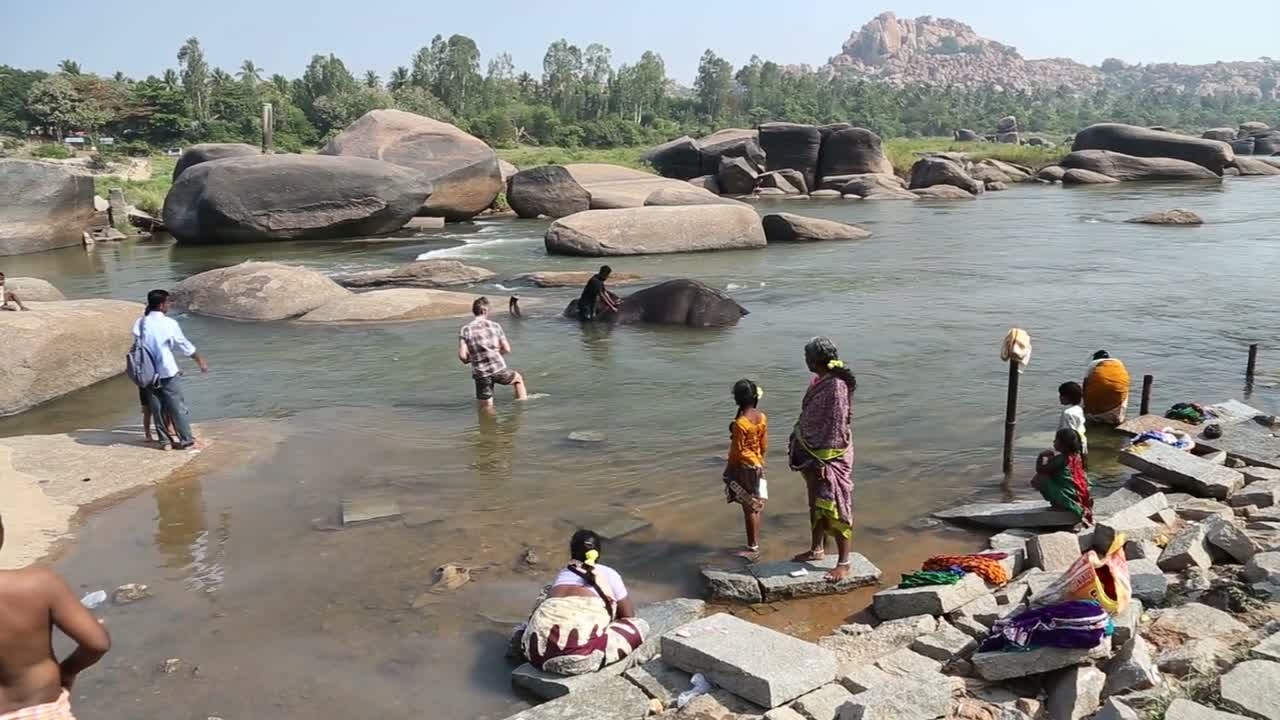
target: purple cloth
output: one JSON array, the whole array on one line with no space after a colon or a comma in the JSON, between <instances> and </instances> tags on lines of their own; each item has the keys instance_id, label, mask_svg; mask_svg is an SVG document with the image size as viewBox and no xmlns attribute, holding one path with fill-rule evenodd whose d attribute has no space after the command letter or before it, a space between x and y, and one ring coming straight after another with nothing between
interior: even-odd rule
<instances>
[{"instance_id":1,"label":"purple cloth","mask_svg":"<svg viewBox=\"0 0 1280 720\"><path fill-rule=\"evenodd\" d=\"M789 447L789 464L792 470L813 473L818 477L817 498L833 502L841 521L847 525L852 525L853 464L855 457L852 441L851 420L852 392L847 382L836 374L828 373L808 388L803 399L800 417L795 427ZM824 462L813 457L797 440L796 434L804 445L813 450L846 450L841 456Z\"/></svg>"},{"instance_id":2,"label":"purple cloth","mask_svg":"<svg viewBox=\"0 0 1280 720\"><path fill-rule=\"evenodd\" d=\"M1110 623L1110 617L1097 601L1072 601L1041 608L1031 609L1012 617L996 621L987 640L981 646L980 651L1027 650L1039 647L1053 647L1077 649L1087 649L1095 647L1103 640Z\"/></svg>"}]
</instances>

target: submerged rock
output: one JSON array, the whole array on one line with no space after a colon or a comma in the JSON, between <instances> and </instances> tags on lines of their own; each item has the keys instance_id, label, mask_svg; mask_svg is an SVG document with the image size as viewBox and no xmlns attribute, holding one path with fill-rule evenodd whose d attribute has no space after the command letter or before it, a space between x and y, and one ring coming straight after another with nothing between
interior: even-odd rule
<instances>
[{"instance_id":1,"label":"submerged rock","mask_svg":"<svg viewBox=\"0 0 1280 720\"><path fill-rule=\"evenodd\" d=\"M333 280L344 287L353 288L405 287L436 288L473 284L486 281L496 277L495 273L486 269L467 265L455 260L435 259L417 261L386 269L365 271L331 276Z\"/></svg>"},{"instance_id":2,"label":"submerged rock","mask_svg":"<svg viewBox=\"0 0 1280 720\"><path fill-rule=\"evenodd\" d=\"M350 296L349 292L321 273L307 268L280 264L248 261L234 266L207 271L183 280L173 290L174 305L179 309L205 315L238 320L267 321L287 319L305 314L332 301Z\"/></svg>"},{"instance_id":3,"label":"submerged rock","mask_svg":"<svg viewBox=\"0 0 1280 720\"><path fill-rule=\"evenodd\" d=\"M310 323L347 323L398 322L453 317L468 317L471 313L472 304L479 296L473 294L421 288L389 288L345 296L334 299L303 315L297 322Z\"/></svg>"},{"instance_id":4,"label":"submerged rock","mask_svg":"<svg viewBox=\"0 0 1280 720\"><path fill-rule=\"evenodd\" d=\"M1127 223L1169 225L1201 225L1204 221L1200 216L1190 210L1182 209L1173 209L1140 216L1127 220Z\"/></svg>"},{"instance_id":5,"label":"submerged rock","mask_svg":"<svg viewBox=\"0 0 1280 720\"><path fill-rule=\"evenodd\" d=\"M871 236L871 232L850 224L788 213L777 213L764 216L762 224L768 242L806 242L832 240L855 240L864 239Z\"/></svg>"}]
</instances>

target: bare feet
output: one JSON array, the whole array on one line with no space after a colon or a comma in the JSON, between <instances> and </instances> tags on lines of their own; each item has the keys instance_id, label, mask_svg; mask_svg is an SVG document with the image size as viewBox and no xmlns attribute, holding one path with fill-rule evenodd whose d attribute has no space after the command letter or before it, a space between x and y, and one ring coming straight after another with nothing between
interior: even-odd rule
<instances>
[{"instance_id":1,"label":"bare feet","mask_svg":"<svg viewBox=\"0 0 1280 720\"><path fill-rule=\"evenodd\" d=\"M791 561L798 562L814 562L823 560L825 557L825 550L809 550L793 557Z\"/></svg>"},{"instance_id":2,"label":"bare feet","mask_svg":"<svg viewBox=\"0 0 1280 720\"><path fill-rule=\"evenodd\" d=\"M846 578L850 574L851 568L850 563L838 563L835 568L827 573L825 577L826 580L833 583L838 582Z\"/></svg>"},{"instance_id":3,"label":"bare feet","mask_svg":"<svg viewBox=\"0 0 1280 720\"><path fill-rule=\"evenodd\" d=\"M759 556L759 548L744 547L744 548L734 552L733 556L749 560L756 560Z\"/></svg>"}]
</instances>

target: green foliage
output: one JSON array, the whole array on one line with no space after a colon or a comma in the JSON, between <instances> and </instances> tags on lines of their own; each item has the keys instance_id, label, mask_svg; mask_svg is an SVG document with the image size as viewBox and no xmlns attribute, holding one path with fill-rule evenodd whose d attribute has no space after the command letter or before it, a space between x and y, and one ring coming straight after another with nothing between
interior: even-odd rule
<instances>
[{"instance_id":1,"label":"green foliage","mask_svg":"<svg viewBox=\"0 0 1280 720\"><path fill-rule=\"evenodd\" d=\"M47 143L36 146L31 152L31 155L36 158L43 159L69 159L75 157L75 152L62 143Z\"/></svg>"},{"instance_id":2,"label":"green foliage","mask_svg":"<svg viewBox=\"0 0 1280 720\"><path fill-rule=\"evenodd\" d=\"M564 148L552 146L525 146L497 150L499 157L521 168L526 168L550 164L591 163L601 163L652 171L640 158L645 151L645 147L635 147L600 149L588 148Z\"/></svg>"},{"instance_id":3,"label":"green foliage","mask_svg":"<svg viewBox=\"0 0 1280 720\"><path fill-rule=\"evenodd\" d=\"M169 189L176 158L158 156L151 159L152 169L151 177L147 180L136 181L117 176L95 176L95 193L103 197L108 197L111 188L122 188L128 202L134 205L144 212L158 217L162 213L164 199Z\"/></svg>"},{"instance_id":4,"label":"green foliage","mask_svg":"<svg viewBox=\"0 0 1280 720\"><path fill-rule=\"evenodd\" d=\"M945 137L926 137L922 138L892 138L884 140L883 147L886 156L894 166L895 172L905 177L914 163L925 153L936 152L964 152L975 160L991 158L1031 167L1036 169L1059 162L1070 149L1066 147L1048 148L1024 145L989 143L967 143L957 142Z\"/></svg>"}]
</instances>

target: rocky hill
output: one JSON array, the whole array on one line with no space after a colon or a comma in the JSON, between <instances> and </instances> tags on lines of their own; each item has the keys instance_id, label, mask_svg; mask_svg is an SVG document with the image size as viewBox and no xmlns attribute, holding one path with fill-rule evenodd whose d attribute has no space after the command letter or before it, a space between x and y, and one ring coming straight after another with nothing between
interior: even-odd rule
<instances>
[{"instance_id":1,"label":"rocky hill","mask_svg":"<svg viewBox=\"0 0 1280 720\"><path fill-rule=\"evenodd\" d=\"M1066 58L1025 59L1014 47L981 37L969 26L956 20L926 16L903 20L886 11L852 34L839 55L832 57L825 69L829 74L865 78L900 85L994 86L1011 90L1066 87L1077 91L1105 87L1129 90L1150 87L1207 95L1232 94L1276 97L1277 80L1280 76L1280 62L1264 60L1253 62L1221 62L1209 65L1183 65L1171 63L1132 65L1111 58L1098 67L1088 66Z\"/></svg>"}]
</instances>

